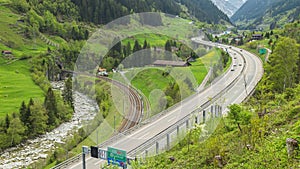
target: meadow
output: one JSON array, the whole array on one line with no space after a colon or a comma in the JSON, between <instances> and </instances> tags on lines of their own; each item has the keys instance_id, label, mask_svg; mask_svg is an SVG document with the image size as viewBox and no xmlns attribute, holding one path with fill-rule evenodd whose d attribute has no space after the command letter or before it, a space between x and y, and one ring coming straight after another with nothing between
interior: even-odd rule
<instances>
[{"instance_id":1,"label":"meadow","mask_svg":"<svg viewBox=\"0 0 300 169\"><path fill-rule=\"evenodd\" d=\"M35 84L31 78L29 68L30 66L27 60L21 60L14 62L10 64L6 64L7 60L0 56L0 106L1 104L0 113L0 117L4 116L8 113L17 112L23 100L27 104L30 98L37 99L43 99L44 95L43 91Z\"/></svg>"},{"instance_id":2,"label":"meadow","mask_svg":"<svg viewBox=\"0 0 300 169\"><path fill-rule=\"evenodd\" d=\"M152 110L156 108L158 103L157 98L155 100L155 96L161 95L171 83L175 82L181 86L181 90L186 90L185 84L180 83L186 80L186 78L190 80L194 89L190 92L193 92L201 84L208 72L210 64L216 64L220 57L220 53L216 50L212 50L204 56L195 60L195 62L191 62L191 66L187 67L153 67L149 66L142 68L126 69L124 75L122 76L119 74L115 74L111 77L122 82L130 81L131 85L137 89L147 98L150 103L150 106ZM163 76L164 72L170 72L170 76ZM151 116L159 112L152 112ZM127 80L124 80L126 76Z\"/></svg>"},{"instance_id":3,"label":"meadow","mask_svg":"<svg viewBox=\"0 0 300 169\"><path fill-rule=\"evenodd\" d=\"M32 79L30 71L31 66L28 59L23 59L34 57L46 52L49 46L41 40L38 35L34 36L32 39L24 38L23 34L26 26L23 22L16 22L23 17L10 10L6 5L7 0L1 0L0 3L0 51L7 50L11 51L13 55L9 56L0 55L0 60L0 117L2 117L13 112L17 112L23 100L27 104L30 98L43 100L44 94L40 87L35 84Z\"/></svg>"}]
</instances>

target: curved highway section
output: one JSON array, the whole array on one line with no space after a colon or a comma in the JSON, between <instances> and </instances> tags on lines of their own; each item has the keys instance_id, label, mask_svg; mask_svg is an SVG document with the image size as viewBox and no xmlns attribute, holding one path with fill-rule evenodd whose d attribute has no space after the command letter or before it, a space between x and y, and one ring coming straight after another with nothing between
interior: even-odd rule
<instances>
[{"instance_id":1,"label":"curved highway section","mask_svg":"<svg viewBox=\"0 0 300 169\"><path fill-rule=\"evenodd\" d=\"M201 91L187 98L175 106L170 108L167 113L163 115L159 118L134 130L111 142L102 148L105 149L109 146L127 151L128 155L132 157L138 156L142 152L151 145L158 139L165 134L167 130L177 125L183 119L191 115L196 110L202 107L204 108L210 106L212 99L224 108L233 103L240 103L248 97L255 88L262 77L263 73L263 65L260 59L253 54L235 47L203 41L199 38L193 38L192 41L203 45L224 48L222 49L227 49L232 58L233 58L232 67L217 80ZM98 168L102 160L89 157L86 158L86 167L90 169ZM76 163L74 163L67 168L79 169L82 168L82 162L81 160ZM221 113L226 113L227 109L223 109Z\"/></svg>"}]
</instances>

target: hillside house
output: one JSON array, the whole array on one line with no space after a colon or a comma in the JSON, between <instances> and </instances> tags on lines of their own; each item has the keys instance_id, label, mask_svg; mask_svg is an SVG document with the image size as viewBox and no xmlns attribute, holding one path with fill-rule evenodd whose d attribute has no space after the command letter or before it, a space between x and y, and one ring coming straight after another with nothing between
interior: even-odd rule
<instances>
[{"instance_id":1,"label":"hillside house","mask_svg":"<svg viewBox=\"0 0 300 169\"><path fill-rule=\"evenodd\" d=\"M251 39L254 40L262 40L263 39L263 35L261 34L253 34Z\"/></svg>"},{"instance_id":2,"label":"hillside house","mask_svg":"<svg viewBox=\"0 0 300 169\"><path fill-rule=\"evenodd\" d=\"M108 76L107 70L103 68L99 68L98 71L98 75L103 76Z\"/></svg>"},{"instance_id":3,"label":"hillside house","mask_svg":"<svg viewBox=\"0 0 300 169\"><path fill-rule=\"evenodd\" d=\"M12 52L7 50L3 50L2 53L2 55L12 55Z\"/></svg>"}]
</instances>

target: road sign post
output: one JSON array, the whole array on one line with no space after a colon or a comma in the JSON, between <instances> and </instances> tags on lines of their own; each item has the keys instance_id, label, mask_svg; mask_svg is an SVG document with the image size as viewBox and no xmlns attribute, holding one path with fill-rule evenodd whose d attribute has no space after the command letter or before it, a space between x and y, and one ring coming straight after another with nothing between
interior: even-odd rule
<instances>
[{"instance_id":1,"label":"road sign post","mask_svg":"<svg viewBox=\"0 0 300 169\"><path fill-rule=\"evenodd\" d=\"M83 163L82 161L83 167L83 169L86 169L85 159L85 155L89 153L89 148L86 146L82 146L82 157Z\"/></svg>"},{"instance_id":2,"label":"road sign post","mask_svg":"<svg viewBox=\"0 0 300 169\"><path fill-rule=\"evenodd\" d=\"M126 168L127 159L127 155L126 151L117 149L110 147L108 147L107 152L107 156L108 164L112 164L117 165L121 167Z\"/></svg>"}]
</instances>

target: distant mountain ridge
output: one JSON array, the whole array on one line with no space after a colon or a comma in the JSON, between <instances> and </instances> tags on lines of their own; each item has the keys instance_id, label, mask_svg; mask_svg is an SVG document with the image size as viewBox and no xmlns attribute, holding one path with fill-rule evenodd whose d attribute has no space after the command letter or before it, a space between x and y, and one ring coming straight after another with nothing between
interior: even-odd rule
<instances>
[{"instance_id":1,"label":"distant mountain ridge","mask_svg":"<svg viewBox=\"0 0 300 169\"><path fill-rule=\"evenodd\" d=\"M192 15L196 17L198 20L209 23L218 23L223 20L229 22L231 20L221 11L209 0L163 0L165 1L157 0L95 0L70 0L78 6L80 15L82 21L92 22L98 24L105 24L115 19L129 14L135 12L135 13L146 12L162 12L175 15L183 15L187 12ZM189 11L184 11L181 6L185 6Z\"/></svg>"},{"instance_id":2,"label":"distant mountain ridge","mask_svg":"<svg viewBox=\"0 0 300 169\"><path fill-rule=\"evenodd\" d=\"M218 8L230 17L244 4L247 0L211 0Z\"/></svg>"},{"instance_id":3,"label":"distant mountain ridge","mask_svg":"<svg viewBox=\"0 0 300 169\"><path fill-rule=\"evenodd\" d=\"M231 17L231 21L241 28L252 29L259 27L268 27L272 29L277 26L282 25L295 19L299 18L300 10L300 0L249 0Z\"/></svg>"}]
</instances>

